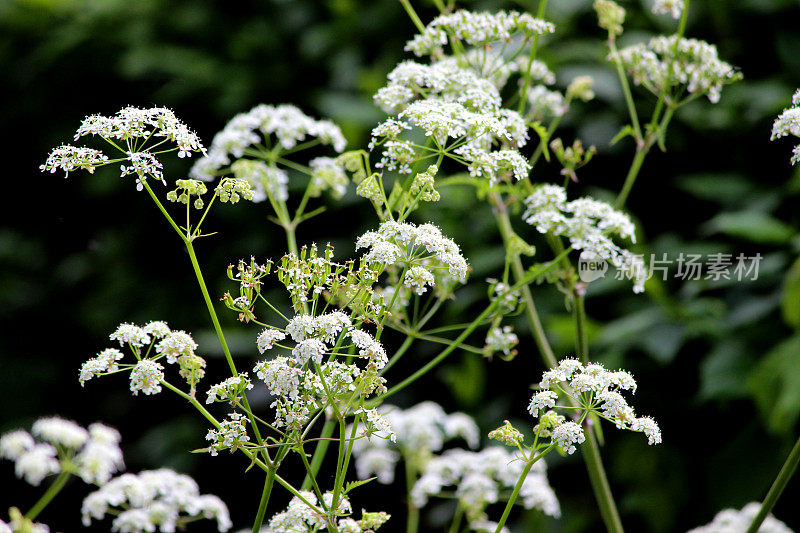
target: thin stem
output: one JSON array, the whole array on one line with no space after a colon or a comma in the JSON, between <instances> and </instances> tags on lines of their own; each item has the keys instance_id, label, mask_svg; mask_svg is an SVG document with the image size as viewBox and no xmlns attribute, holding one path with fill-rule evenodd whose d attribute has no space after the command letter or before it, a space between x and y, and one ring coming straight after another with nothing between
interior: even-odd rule
<instances>
[{"instance_id":1,"label":"thin stem","mask_svg":"<svg viewBox=\"0 0 800 533\"><path fill-rule=\"evenodd\" d=\"M413 383L436 366L472 333L495 309L502 298L511 292L522 288L551 269L564 257L573 249L569 248L545 267L540 270L527 272L523 274L515 285L505 291L493 302L476 318L465 329L451 344L425 365L410 376L381 395L379 399L382 400L400 391Z\"/></svg>"},{"instance_id":2,"label":"thin stem","mask_svg":"<svg viewBox=\"0 0 800 533\"><path fill-rule=\"evenodd\" d=\"M234 377L238 375L233 359L208 291L191 241L185 239L185 244L199 285L207 308L230 369ZM263 441L256 421L253 415L247 397L243 393L242 398L242 403L251 414L249 414L249 419L259 446L263 446ZM264 448L264 455L267 459L267 452Z\"/></svg>"},{"instance_id":3,"label":"thin stem","mask_svg":"<svg viewBox=\"0 0 800 533\"><path fill-rule=\"evenodd\" d=\"M635 182L645 158L649 150L648 142L645 140L645 144L638 147L630 168L627 175L622 189L616 199L614 205L615 209L620 209L624 207L631 190Z\"/></svg>"},{"instance_id":4,"label":"thin stem","mask_svg":"<svg viewBox=\"0 0 800 533\"><path fill-rule=\"evenodd\" d=\"M643 138L638 116L635 106L630 87L615 42L615 38L613 34L609 34L608 46L620 81L634 131L634 137L637 141L637 145L643 143Z\"/></svg>"},{"instance_id":5,"label":"thin stem","mask_svg":"<svg viewBox=\"0 0 800 533\"><path fill-rule=\"evenodd\" d=\"M521 115L525 108L529 86L531 68L537 54L539 35L536 35L533 39L527 67L524 77L524 81L519 104L518 107L518 111ZM541 0L537 12L537 18L543 18L546 8L547 0Z\"/></svg>"},{"instance_id":6,"label":"thin stem","mask_svg":"<svg viewBox=\"0 0 800 533\"><path fill-rule=\"evenodd\" d=\"M448 531L450 533L457 533L460 531L461 523L464 513L464 509L460 502L457 506L455 514Z\"/></svg>"},{"instance_id":7,"label":"thin stem","mask_svg":"<svg viewBox=\"0 0 800 533\"><path fill-rule=\"evenodd\" d=\"M754 518L746 533L756 533L762 523L770 513L784 490L789 481L793 476L800 462L800 437L798 439L786 460L778 475L766 496L758 513Z\"/></svg>"},{"instance_id":8,"label":"thin stem","mask_svg":"<svg viewBox=\"0 0 800 533\"><path fill-rule=\"evenodd\" d=\"M585 431L586 439L581 448L584 452L583 456L589 475L592 487L604 522L609 533L623 533L623 528L603 465L598 446L594 433L594 428L589 424Z\"/></svg>"},{"instance_id":9,"label":"thin stem","mask_svg":"<svg viewBox=\"0 0 800 533\"><path fill-rule=\"evenodd\" d=\"M301 487L301 490L308 490L311 486L312 480L310 476L316 476L321 466L330 443L329 439L333 433L336 424L333 419L327 419L320 433L320 439L315 448L310 465L311 473L307 475Z\"/></svg>"},{"instance_id":10,"label":"thin stem","mask_svg":"<svg viewBox=\"0 0 800 533\"><path fill-rule=\"evenodd\" d=\"M544 451L527 462L521 474L507 503L502 516L498 523L495 533L500 533L504 526L527 476L535 462L553 449L554 445L549 445Z\"/></svg>"},{"instance_id":11,"label":"thin stem","mask_svg":"<svg viewBox=\"0 0 800 533\"><path fill-rule=\"evenodd\" d=\"M407 511L406 533L417 533L419 527L420 511L412 502L411 497L411 492L416 481L416 474L410 460L409 462L408 458L404 459L405 468L407 502L408 513Z\"/></svg>"},{"instance_id":12,"label":"thin stem","mask_svg":"<svg viewBox=\"0 0 800 533\"><path fill-rule=\"evenodd\" d=\"M258 510L252 529L252 533L259 533L264 520L273 485L275 480L276 468L269 468L267 474Z\"/></svg>"},{"instance_id":13,"label":"thin stem","mask_svg":"<svg viewBox=\"0 0 800 533\"><path fill-rule=\"evenodd\" d=\"M414 9L409 0L399 0L401 4L404 8L410 18L420 33L422 33L425 31L425 27L421 20Z\"/></svg>"},{"instance_id":14,"label":"thin stem","mask_svg":"<svg viewBox=\"0 0 800 533\"><path fill-rule=\"evenodd\" d=\"M585 365L588 361L588 345L586 325L585 296L576 291L573 304L574 308L573 312L575 320L576 332L576 354Z\"/></svg>"},{"instance_id":15,"label":"thin stem","mask_svg":"<svg viewBox=\"0 0 800 533\"><path fill-rule=\"evenodd\" d=\"M528 285L524 284L521 288L525 305L525 313L530 325L536 344L545 363L551 368L557 366L557 361L548 341L536 309L532 294ZM508 243L513 231L507 211L504 207L499 199L495 198L497 207L495 211L501 233L506 244ZM525 277L525 271L519 256L515 255L512 260L512 266L517 283Z\"/></svg>"},{"instance_id":16,"label":"thin stem","mask_svg":"<svg viewBox=\"0 0 800 533\"><path fill-rule=\"evenodd\" d=\"M26 519L32 520L36 518L38 514L42 511L63 488L70 475L70 473L64 470L62 470L54 482L34 505L25 515Z\"/></svg>"}]
</instances>

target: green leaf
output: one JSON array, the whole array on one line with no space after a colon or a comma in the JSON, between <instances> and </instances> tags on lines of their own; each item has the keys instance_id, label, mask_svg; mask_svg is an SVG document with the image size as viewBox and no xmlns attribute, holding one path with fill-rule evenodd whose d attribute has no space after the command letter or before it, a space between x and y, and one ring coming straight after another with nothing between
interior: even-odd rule
<instances>
[{"instance_id":1,"label":"green leaf","mask_svg":"<svg viewBox=\"0 0 800 533\"><path fill-rule=\"evenodd\" d=\"M704 229L714 233L719 233L749 241L765 244L782 244L788 241L795 233L793 228L768 214L756 211L739 211L719 214L704 225Z\"/></svg>"},{"instance_id":2,"label":"green leaf","mask_svg":"<svg viewBox=\"0 0 800 533\"><path fill-rule=\"evenodd\" d=\"M787 324L791 325L792 327L800 329L800 257L794 263L788 272L784 280L784 286L781 303L781 309L783 317Z\"/></svg>"},{"instance_id":3,"label":"green leaf","mask_svg":"<svg viewBox=\"0 0 800 533\"><path fill-rule=\"evenodd\" d=\"M356 488L366 484L376 479L376 477L372 477L365 480L353 481L346 483L343 494L348 494L352 490Z\"/></svg>"},{"instance_id":4,"label":"green leaf","mask_svg":"<svg viewBox=\"0 0 800 533\"><path fill-rule=\"evenodd\" d=\"M747 390L754 398L762 414L766 419L766 426L775 433L786 433L792 430L800 412L800 365L797 361L800 357L800 334L795 334L772 349L755 367L751 372L747 382Z\"/></svg>"}]
</instances>

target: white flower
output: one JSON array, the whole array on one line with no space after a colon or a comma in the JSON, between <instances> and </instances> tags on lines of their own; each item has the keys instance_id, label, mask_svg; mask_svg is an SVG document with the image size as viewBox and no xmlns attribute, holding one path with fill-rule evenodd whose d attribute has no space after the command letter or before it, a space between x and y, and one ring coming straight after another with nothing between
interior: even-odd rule
<instances>
[{"instance_id":1,"label":"white flower","mask_svg":"<svg viewBox=\"0 0 800 533\"><path fill-rule=\"evenodd\" d=\"M40 170L54 173L58 170L65 171L65 177L68 177L70 171L78 169L86 169L92 174L96 167L103 165L109 158L100 151L84 147L77 147L69 145L63 145L51 151L45 163L40 166Z\"/></svg>"},{"instance_id":2,"label":"white flower","mask_svg":"<svg viewBox=\"0 0 800 533\"><path fill-rule=\"evenodd\" d=\"M712 522L704 526L692 529L687 533L738 533L747 531L753 520L761 509L761 504L757 502L751 502L744 506L741 510L727 509L720 511L714 518ZM759 528L757 533L792 533L793 530L784 523L770 514L765 519Z\"/></svg>"},{"instance_id":3,"label":"white flower","mask_svg":"<svg viewBox=\"0 0 800 533\"><path fill-rule=\"evenodd\" d=\"M482 46L501 41L509 41L513 34L519 33L527 37L540 36L554 31L553 24L533 17L527 13L520 13L515 11L491 13L460 10L453 13L439 16L429 23L424 31L406 44L405 49L419 55L435 55L447 41L447 36L473 46Z\"/></svg>"},{"instance_id":4,"label":"white flower","mask_svg":"<svg viewBox=\"0 0 800 533\"><path fill-rule=\"evenodd\" d=\"M210 387L207 395L206 404L210 404L216 401L228 401L232 403L245 393L245 390L253 389L253 385L249 378L247 373L241 373L237 376L233 376L221 382Z\"/></svg>"},{"instance_id":5,"label":"white flower","mask_svg":"<svg viewBox=\"0 0 800 533\"><path fill-rule=\"evenodd\" d=\"M160 363L150 360L145 359L139 361L133 369L130 376L130 389L135 396L140 390L147 395L158 394L161 390L160 381L164 379L163 367Z\"/></svg>"},{"instance_id":6,"label":"white flower","mask_svg":"<svg viewBox=\"0 0 800 533\"><path fill-rule=\"evenodd\" d=\"M568 237L572 248L590 253L599 258L610 262L634 282L633 292L643 292L648 273L641 258L618 246L611 240L611 235L627 238L635 243L635 226L628 216L605 203L589 198L581 198L570 202L566 202L566 192L562 187L555 185L543 185L536 189L525 201L526 207L523 218L527 223L533 225L539 232Z\"/></svg>"},{"instance_id":7,"label":"white flower","mask_svg":"<svg viewBox=\"0 0 800 533\"><path fill-rule=\"evenodd\" d=\"M784 110L778 118L774 121L772 130L771 141L789 135L800 137L800 90L797 90L792 99L793 107ZM793 151L793 155L790 162L794 165L800 161L800 144Z\"/></svg>"},{"instance_id":8,"label":"white flower","mask_svg":"<svg viewBox=\"0 0 800 533\"><path fill-rule=\"evenodd\" d=\"M673 35L654 37L647 45L639 44L622 49L619 53L623 65L637 85L642 85L658 97L666 90L668 101L677 104L684 95L684 90L693 96L706 95L713 104L719 101L722 86L739 80L743 77L729 64L720 60L715 46L699 40L682 38ZM676 94L676 88L681 89Z\"/></svg>"},{"instance_id":9,"label":"white flower","mask_svg":"<svg viewBox=\"0 0 800 533\"><path fill-rule=\"evenodd\" d=\"M679 19L685 7L684 0L655 0L651 11L655 14L668 14L675 19Z\"/></svg>"},{"instance_id":10,"label":"white flower","mask_svg":"<svg viewBox=\"0 0 800 533\"><path fill-rule=\"evenodd\" d=\"M88 431L74 422L57 417L52 417L48 418L41 418L34 423L32 429L32 434L54 445L77 449L83 445L89 437Z\"/></svg>"},{"instance_id":11,"label":"white flower","mask_svg":"<svg viewBox=\"0 0 800 533\"><path fill-rule=\"evenodd\" d=\"M238 413L229 413L229 420L222 421L218 429L209 430L205 439L212 442L209 450L212 456L216 456L220 450L228 449L232 452L250 440L246 428L246 418L242 415Z\"/></svg>"},{"instance_id":12,"label":"white flower","mask_svg":"<svg viewBox=\"0 0 800 533\"><path fill-rule=\"evenodd\" d=\"M159 339L164 337L169 334L171 330L165 322L161 321L152 321L144 326L143 330L148 334L155 338Z\"/></svg>"},{"instance_id":13,"label":"white flower","mask_svg":"<svg viewBox=\"0 0 800 533\"><path fill-rule=\"evenodd\" d=\"M327 348L323 342L315 338L314 338L301 341L293 348L292 353L299 365L303 365L310 360L314 361L317 364L321 364L323 355L327 352Z\"/></svg>"},{"instance_id":14,"label":"white flower","mask_svg":"<svg viewBox=\"0 0 800 533\"><path fill-rule=\"evenodd\" d=\"M337 152L343 152L346 142L338 126L328 120L316 120L306 115L296 107L291 105L274 106L261 104L246 113L236 115L214 138L207 155L196 163L189 173L192 178L207 181L212 181L219 170L231 164L231 156L236 159L241 158L250 146L262 142L262 136L266 137L274 135L279 145L286 150L294 148L299 142L306 141L309 137L317 139L323 144L332 145Z\"/></svg>"},{"instance_id":15,"label":"white flower","mask_svg":"<svg viewBox=\"0 0 800 533\"><path fill-rule=\"evenodd\" d=\"M638 431L644 433L648 439L648 444L658 444L662 442L661 432L656 422L651 417L641 417L632 422L631 427L632 431Z\"/></svg>"},{"instance_id":16,"label":"white flower","mask_svg":"<svg viewBox=\"0 0 800 533\"><path fill-rule=\"evenodd\" d=\"M519 342L518 336L513 331L511 326L504 326L501 328L496 326L488 331L485 341L484 353L491 354L497 352L501 352L508 356Z\"/></svg>"},{"instance_id":17,"label":"white flower","mask_svg":"<svg viewBox=\"0 0 800 533\"><path fill-rule=\"evenodd\" d=\"M323 342L330 343L334 343L344 328L349 328L351 324L350 317L341 311L336 311L318 316L315 320L315 330L322 338Z\"/></svg>"},{"instance_id":18,"label":"white flower","mask_svg":"<svg viewBox=\"0 0 800 533\"><path fill-rule=\"evenodd\" d=\"M435 279L432 273L423 267L419 266L415 266L410 268L403 279L403 283L408 287L412 289L416 294L421 295L427 290L428 285L433 286L435 283Z\"/></svg>"},{"instance_id":19,"label":"white flower","mask_svg":"<svg viewBox=\"0 0 800 533\"><path fill-rule=\"evenodd\" d=\"M380 342L375 339L367 332L360 330L351 330L348 334L354 344L359 350L359 355L366 358L379 370L385 367L388 362L388 358L385 350Z\"/></svg>"},{"instance_id":20,"label":"white flower","mask_svg":"<svg viewBox=\"0 0 800 533\"><path fill-rule=\"evenodd\" d=\"M124 468L123 454L118 444L119 440L119 433L115 430L101 424L91 424L90 429L91 438L73 460L78 469L78 474L84 482L100 485L106 484L114 473Z\"/></svg>"},{"instance_id":21,"label":"white flower","mask_svg":"<svg viewBox=\"0 0 800 533\"><path fill-rule=\"evenodd\" d=\"M293 366L295 364L293 360L285 357L277 357L272 360L259 362L254 369L258 377L265 382L269 390L273 395L293 398L298 395L302 375L302 371L299 367Z\"/></svg>"},{"instance_id":22,"label":"white flower","mask_svg":"<svg viewBox=\"0 0 800 533\"><path fill-rule=\"evenodd\" d=\"M37 443L17 457L15 464L15 472L18 478L23 478L31 485L38 486L44 478L49 475L59 473L61 469L58 459L56 457L56 448L49 444L41 444Z\"/></svg>"},{"instance_id":23,"label":"white flower","mask_svg":"<svg viewBox=\"0 0 800 533\"><path fill-rule=\"evenodd\" d=\"M581 427L577 424L573 422L566 422L561 424L553 430L553 440L559 447L563 451L568 454L572 454L576 449L575 444L579 444L585 441L585 436Z\"/></svg>"},{"instance_id":24,"label":"white flower","mask_svg":"<svg viewBox=\"0 0 800 533\"><path fill-rule=\"evenodd\" d=\"M543 85L537 85L530 88L527 95L530 108L528 112L531 120L544 120L562 116L566 113L568 108L563 96L560 92L551 90Z\"/></svg>"},{"instance_id":25,"label":"white flower","mask_svg":"<svg viewBox=\"0 0 800 533\"><path fill-rule=\"evenodd\" d=\"M556 400L558 399L558 395L552 391L546 390L541 392L534 394L529 405L528 410L531 415L535 417L539 416L539 413L555 406Z\"/></svg>"},{"instance_id":26,"label":"white flower","mask_svg":"<svg viewBox=\"0 0 800 533\"><path fill-rule=\"evenodd\" d=\"M294 316L289 322L286 327L286 331L292 338L296 342L300 342L314 335L316 331L316 326L314 318L312 315L302 314Z\"/></svg>"},{"instance_id":27,"label":"white flower","mask_svg":"<svg viewBox=\"0 0 800 533\"><path fill-rule=\"evenodd\" d=\"M286 338L286 334L274 328L265 328L259 335L257 339L257 345L259 352L263 354L266 351L272 348L275 343L285 339Z\"/></svg>"},{"instance_id":28,"label":"white flower","mask_svg":"<svg viewBox=\"0 0 800 533\"><path fill-rule=\"evenodd\" d=\"M183 331L170 331L163 336L163 339L156 344L156 353L165 355L168 363L172 364L176 362L178 357L185 355L193 355L198 346L190 335Z\"/></svg>"},{"instance_id":29,"label":"white flower","mask_svg":"<svg viewBox=\"0 0 800 533\"><path fill-rule=\"evenodd\" d=\"M80 369L79 380L82 387L86 382L96 376L115 371L119 368L116 362L124 356L122 352L114 348L110 348L102 351L96 357L85 362Z\"/></svg>"},{"instance_id":30,"label":"white flower","mask_svg":"<svg viewBox=\"0 0 800 533\"><path fill-rule=\"evenodd\" d=\"M127 343L136 348L138 348L151 342L151 338L143 328L131 324L125 323L119 326L113 333L109 335L110 340L118 340L121 346Z\"/></svg>"},{"instance_id":31,"label":"white flower","mask_svg":"<svg viewBox=\"0 0 800 533\"><path fill-rule=\"evenodd\" d=\"M83 525L89 527L93 520L101 520L108 514L117 515L112 524L112 531L139 533L159 531L165 532L174 531L179 520L192 521L202 518L216 519L218 530L224 532L232 526L227 508L218 497L211 495L200 495L197 483L191 478L168 469L161 469L152 471L144 471L138 474L124 474L113 479L85 498L81 509Z\"/></svg>"},{"instance_id":32,"label":"white flower","mask_svg":"<svg viewBox=\"0 0 800 533\"><path fill-rule=\"evenodd\" d=\"M24 453L32 449L35 443L34 439L27 431L21 430L15 430L6 433L0 436L0 458L15 460L19 458Z\"/></svg>"},{"instance_id":33,"label":"white flower","mask_svg":"<svg viewBox=\"0 0 800 533\"><path fill-rule=\"evenodd\" d=\"M261 202L270 197L278 201L284 201L288 199L288 190L287 186L289 178L287 172L271 164L269 165L262 161L243 159L237 159L230 167L236 178L247 180L253 191L253 202ZM201 160L193 167L198 170L205 165L206 160Z\"/></svg>"},{"instance_id":34,"label":"white flower","mask_svg":"<svg viewBox=\"0 0 800 533\"><path fill-rule=\"evenodd\" d=\"M311 196L316 197L320 196L322 192L329 190L334 198L339 199L345 194L349 180L341 163L336 159L328 157L317 157L309 162L311 173L311 182L309 192Z\"/></svg>"}]
</instances>

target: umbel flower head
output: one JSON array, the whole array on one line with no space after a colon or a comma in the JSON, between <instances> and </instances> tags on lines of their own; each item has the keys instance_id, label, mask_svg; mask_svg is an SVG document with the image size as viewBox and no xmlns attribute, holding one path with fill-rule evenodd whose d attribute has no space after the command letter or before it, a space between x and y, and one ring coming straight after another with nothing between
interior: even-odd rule
<instances>
[{"instance_id":1,"label":"umbel flower head","mask_svg":"<svg viewBox=\"0 0 800 533\"><path fill-rule=\"evenodd\" d=\"M733 533L747 530L760 510L761 504L757 502L750 502L744 506L741 510L731 509L726 509L719 512L714 518L712 522L703 526L692 529L687 533ZM793 530L784 523L770 514L765 519L757 531L760 533L792 533Z\"/></svg>"},{"instance_id":2,"label":"umbel flower head","mask_svg":"<svg viewBox=\"0 0 800 533\"><path fill-rule=\"evenodd\" d=\"M316 144L331 145L335 151L341 153L347 144L339 127L329 120L317 120L307 115L293 105L280 105L276 106L260 104L249 111L235 116L214 138L207 154L195 163L190 172L190 177L204 181L212 181L215 177L232 172L237 179L248 181L254 192L253 201L285 201L288 197L288 175L279 160L286 153ZM323 190L332 189L335 196L343 194L344 170L336 160L328 158L317 158L305 172L312 178L312 194L318 196Z\"/></svg>"},{"instance_id":3,"label":"umbel flower head","mask_svg":"<svg viewBox=\"0 0 800 533\"><path fill-rule=\"evenodd\" d=\"M124 468L123 456L119 447L120 435L116 430L99 423L93 423L86 429L72 421L56 417L38 419L33 425L31 433L20 429L3 434L0 438L0 457L14 461L16 475L32 485L39 485L45 477L65 471L75 474L88 484L105 484L114 473Z\"/></svg>"},{"instance_id":4,"label":"umbel flower head","mask_svg":"<svg viewBox=\"0 0 800 533\"><path fill-rule=\"evenodd\" d=\"M411 497L415 506L422 507L428 502L429 498L447 492L447 487L455 486L455 493L472 527L487 519L485 512L486 506L500 501L501 491L513 489L525 466L524 462L516 458L514 454L499 446L491 446L479 451L471 451L460 449L452 449L430 459L425 466L422 475L415 484L411 492ZM559 502L547 478L545 461L540 460L535 463L524 481L519 493L522 505L527 509L536 509L549 516L560 517L561 513Z\"/></svg>"},{"instance_id":5,"label":"umbel flower head","mask_svg":"<svg viewBox=\"0 0 800 533\"><path fill-rule=\"evenodd\" d=\"M743 76L729 64L720 60L715 46L701 40L689 39L674 35L654 37L648 44L638 44L620 50L620 57L624 67L637 85L641 85L658 97L664 92L667 103L678 105L692 99L705 95L713 103L719 102L722 86L741 80Z\"/></svg>"},{"instance_id":6,"label":"umbel flower head","mask_svg":"<svg viewBox=\"0 0 800 533\"><path fill-rule=\"evenodd\" d=\"M74 140L90 135L102 138L119 154L111 159L101 151L89 148L63 145L53 150L39 169L53 173L61 169L66 175L77 169L84 169L92 173L96 168L114 163L120 163L121 176L135 175L138 190L142 190L146 180L150 177L163 182L162 165L155 154L177 150L179 158L190 157L193 152L206 152L200 140L170 109L159 107L144 109L133 107L126 107L112 116L92 115L84 119L75 135Z\"/></svg>"},{"instance_id":7,"label":"umbel flower head","mask_svg":"<svg viewBox=\"0 0 800 533\"><path fill-rule=\"evenodd\" d=\"M648 275L643 259L616 245L610 237L614 235L635 241L635 226L627 215L616 210L606 203L589 198L581 198L567 203L566 191L563 187L548 184L540 186L525 200L526 210L523 214L523 220L532 225L541 233L563 236L569 239L572 248L586 251L594 256L610 262L617 268L622 270L634 283L634 292L642 292Z\"/></svg>"},{"instance_id":8,"label":"umbel flower head","mask_svg":"<svg viewBox=\"0 0 800 533\"><path fill-rule=\"evenodd\" d=\"M140 533L160 531L165 533L173 532L191 522L202 519L215 519L218 532L228 531L232 525L227 507L218 496L207 494L201 495L197 484L192 478L169 469L161 469L150 471L143 471L138 474L127 473L113 479L84 499L81 511L84 526L89 527L93 520L101 520L107 515L115 516L110 530L133 533Z\"/></svg>"},{"instance_id":9,"label":"umbel flower head","mask_svg":"<svg viewBox=\"0 0 800 533\"><path fill-rule=\"evenodd\" d=\"M578 360L566 358L560 361L557 367L545 372L539 385L541 390L532 396L528 409L531 416L540 418L540 423L533 429L540 438L551 438L551 442L564 452L570 454L576 450L575 445L582 443L586 438L580 425L551 410L563 408L557 404L560 394L570 398L574 404L580 407L580 422L592 413L613 423L619 428L644 433L650 445L661 443L661 432L655 421L648 417L637 417L621 393L627 391L636 392L636 382L627 371L608 371L602 365L595 363L583 364ZM565 412L573 412L574 408L570 407Z\"/></svg>"},{"instance_id":10,"label":"umbel flower head","mask_svg":"<svg viewBox=\"0 0 800 533\"><path fill-rule=\"evenodd\" d=\"M555 27L552 23L536 18L529 14L512 11L500 11L496 13L474 12L460 10L453 13L438 16L429 23L423 32L406 43L405 50L420 56L427 55L436 56L442 54L442 49L450 40L473 46L490 48L493 43L509 42L516 34L528 38L552 33Z\"/></svg>"},{"instance_id":11,"label":"umbel flower head","mask_svg":"<svg viewBox=\"0 0 800 533\"><path fill-rule=\"evenodd\" d=\"M792 99L792 107L785 109L775 121L773 124L771 139L772 140L788 136L800 137L800 88L795 93ZM793 165L800 161L800 144L794 148L791 162Z\"/></svg>"}]
</instances>

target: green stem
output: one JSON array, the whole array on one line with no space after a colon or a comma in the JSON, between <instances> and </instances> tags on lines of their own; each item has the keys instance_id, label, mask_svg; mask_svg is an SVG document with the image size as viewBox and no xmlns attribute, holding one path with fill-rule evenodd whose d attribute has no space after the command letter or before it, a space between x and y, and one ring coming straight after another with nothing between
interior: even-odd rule
<instances>
[{"instance_id":1,"label":"green stem","mask_svg":"<svg viewBox=\"0 0 800 533\"><path fill-rule=\"evenodd\" d=\"M551 451L554 445L549 445L544 451L527 462L519 478L507 503L502 516L498 523L495 533L500 533L504 526L527 476L532 468L533 464L550 451Z\"/></svg>"},{"instance_id":2,"label":"green stem","mask_svg":"<svg viewBox=\"0 0 800 533\"><path fill-rule=\"evenodd\" d=\"M25 518L31 520L35 519L40 512L48 505L57 494L61 491L70 475L69 472L62 470L54 482L34 505L25 515Z\"/></svg>"},{"instance_id":3,"label":"green stem","mask_svg":"<svg viewBox=\"0 0 800 533\"><path fill-rule=\"evenodd\" d=\"M634 131L634 137L638 145L643 142L643 137L641 127L629 84L615 42L615 37L611 34L609 34L608 46L620 81Z\"/></svg>"},{"instance_id":4,"label":"green stem","mask_svg":"<svg viewBox=\"0 0 800 533\"><path fill-rule=\"evenodd\" d=\"M419 32L422 33L425 31L425 27L421 20L415 11L409 0L399 0L402 5L410 18Z\"/></svg>"},{"instance_id":5,"label":"green stem","mask_svg":"<svg viewBox=\"0 0 800 533\"><path fill-rule=\"evenodd\" d=\"M642 165L649 150L649 143L645 140L645 144L638 146L637 151L627 175L622 189L616 199L614 206L617 210L623 208L626 202L632 188L637 178Z\"/></svg>"},{"instance_id":6,"label":"green stem","mask_svg":"<svg viewBox=\"0 0 800 533\"><path fill-rule=\"evenodd\" d=\"M420 509L413 504L411 498L411 492L416 481L416 475L410 461L404 457L406 483L407 503L407 514L406 533L417 533L419 527Z\"/></svg>"},{"instance_id":7,"label":"green stem","mask_svg":"<svg viewBox=\"0 0 800 533\"><path fill-rule=\"evenodd\" d=\"M330 443L329 439L333 433L336 424L333 419L327 419L321 431L320 438L315 448L310 465L311 473L306 476L301 487L301 490L308 490L311 486L312 482L311 475L316 476L321 466Z\"/></svg>"},{"instance_id":8,"label":"green stem","mask_svg":"<svg viewBox=\"0 0 800 533\"><path fill-rule=\"evenodd\" d=\"M217 315L212 302L206 285L191 241L185 239L185 244L199 285L216 333L223 350L225 357L233 376L238 376L238 374L230 350L228 346ZM254 432L254 435L259 446L263 446L263 441L256 421L252 413L246 394L242 394L242 403L248 411L250 422ZM265 459L269 458L265 447L263 451Z\"/></svg>"},{"instance_id":9,"label":"green stem","mask_svg":"<svg viewBox=\"0 0 800 533\"><path fill-rule=\"evenodd\" d=\"M252 533L259 533L264 520L273 485L274 485L276 470L275 468L269 468L267 474L258 510L252 529Z\"/></svg>"},{"instance_id":10,"label":"green stem","mask_svg":"<svg viewBox=\"0 0 800 533\"><path fill-rule=\"evenodd\" d=\"M529 286L525 284L521 288L525 305L525 313L530 325L537 346L541 355L548 367L552 368L557 365L557 361L548 341L539 317L536 308ZM504 242L507 246L513 232L507 211L499 198L495 198L495 210L496 216ZM515 255L512 261L512 266L516 282L518 282L525 277L525 272L520 257Z\"/></svg>"},{"instance_id":11,"label":"green stem","mask_svg":"<svg viewBox=\"0 0 800 533\"><path fill-rule=\"evenodd\" d=\"M450 533L458 533L460 530L461 522L464 514L464 510L463 506L459 503L456 510L453 520L448 531Z\"/></svg>"},{"instance_id":12,"label":"green stem","mask_svg":"<svg viewBox=\"0 0 800 533\"><path fill-rule=\"evenodd\" d=\"M573 304L574 306L574 314L576 330L576 353L585 365L588 361L588 343L586 327L585 297L576 291Z\"/></svg>"},{"instance_id":13,"label":"green stem","mask_svg":"<svg viewBox=\"0 0 800 533\"><path fill-rule=\"evenodd\" d=\"M786 460L778 475L766 496L758 513L754 518L746 533L756 533L762 523L770 513L781 495L790 479L792 478L800 462L800 437L798 439Z\"/></svg>"},{"instance_id":14,"label":"green stem","mask_svg":"<svg viewBox=\"0 0 800 533\"><path fill-rule=\"evenodd\" d=\"M587 469L594 494L599 506L602 518L609 533L623 533L623 528L603 465L597 442L594 435L594 429L589 424L585 431L586 439L581 448L584 452L583 456Z\"/></svg>"},{"instance_id":15,"label":"green stem","mask_svg":"<svg viewBox=\"0 0 800 533\"><path fill-rule=\"evenodd\" d=\"M533 39L529 56L527 68L525 72L523 85L517 111L522 114L525 108L530 79L530 72L537 53L539 36L537 34ZM547 0L541 0L537 12L537 18L543 18L547 3Z\"/></svg>"},{"instance_id":16,"label":"green stem","mask_svg":"<svg viewBox=\"0 0 800 533\"><path fill-rule=\"evenodd\" d=\"M573 249L569 248L551 262L545 267L537 271L531 271L523 274L515 285L505 291L493 302L476 318L465 329L451 344L425 365L417 371L379 397L380 401L400 391L413 383L436 366L462 343L495 309L502 298L512 291L519 290L551 269L564 257Z\"/></svg>"}]
</instances>

